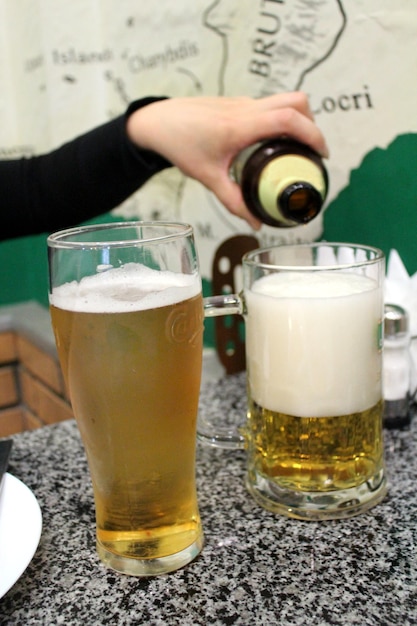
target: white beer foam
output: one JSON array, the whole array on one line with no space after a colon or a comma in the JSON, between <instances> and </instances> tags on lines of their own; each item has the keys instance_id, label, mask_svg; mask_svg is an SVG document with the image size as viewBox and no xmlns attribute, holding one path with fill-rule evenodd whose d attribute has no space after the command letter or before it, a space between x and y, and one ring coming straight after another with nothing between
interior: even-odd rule
<instances>
[{"instance_id":1,"label":"white beer foam","mask_svg":"<svg viewBox=\"0 0 417 626\"><path fill-rule=\"evenodd\" d=\"M381 399L381 354L378 340L382 314L382 290L373 279L366 276L349 273L319 271L315 273L286 272L273 274L259 279L244 293L247 305L246 326L247 359L251 392L255 401L261 406L274 411L301 416L332 416L357 412L372 406Z\"/></svg>"},{"instance_id":2,"label":"white beer foam","mask_svg":"<svg viewBox=\"0 0 417 626\"><path fill-rule=\"evenodd\" d=\"M264 277L256 281L251 288L252 292L257 293L276 298L282 297L289 298L331 298L351 295L376 288L376 283L366 276L353 273L348 273L320 271L307 273L299 272L282 272Z\"/></svg>"},{"instance_id":3,"label":"white beer foam","mask_svg":"<svg viewBox=\"0 0 417 626\"><path fill-rule=\"evenodd\" d=\"M128 263L119 268L110 269L91 276L85 277L79 282L73 281L54 288L49 300L51 305L63 309L77 312L100 313L122 313L157 308L174 304L195 296L201 292L201 286L199 276L163 271L157 271L136 263Z\"/></svg>"}]
</instances>

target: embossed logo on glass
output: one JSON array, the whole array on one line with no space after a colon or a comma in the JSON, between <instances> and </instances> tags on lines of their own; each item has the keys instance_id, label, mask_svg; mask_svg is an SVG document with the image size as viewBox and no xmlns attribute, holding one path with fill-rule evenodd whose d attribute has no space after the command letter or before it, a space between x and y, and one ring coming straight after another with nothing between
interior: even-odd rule
<instances>
[{"instance_id":1,"label":"embossed logo on glass","mask_svg":"<svg viewBox=\"0 0 417 626\"><path fill-rule=\"evenodd\" d=\"M197 343L203 330L203 311L199 307L197 311L190 303L178 304L172 311L169 316L166 323L166 333L168 340L177 343L187 343L194 345Z\"/></svg>"}]
</instances>

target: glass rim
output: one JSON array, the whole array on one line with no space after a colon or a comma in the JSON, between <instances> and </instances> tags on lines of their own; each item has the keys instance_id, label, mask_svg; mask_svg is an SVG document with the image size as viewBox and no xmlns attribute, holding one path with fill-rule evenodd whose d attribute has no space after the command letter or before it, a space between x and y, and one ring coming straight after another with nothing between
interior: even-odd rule
<instances>
[{"instance_id":1,"label":"glass rim","mask_svg":"<svg viewBox=\"0 0 417 626\"><path fill-rule=\"evenodd\" d=\"M323 242L306 242L282 244L278 244L270 246L257 248L246 253L243 257L242 261L244 265L253 267L254 266L265 269L281 269L291 271L308 271L339 270L344 268L357 267L361 267L375 264L385 259L385 253L379 248L370 245L347 242ZM358 249L375 254L374 258L342 263L338 264L334 263L325 263L321 265L295 265L282 263L273 263L263 262L254 258L259 255L273 250L294 248L301 249L325 248L323 247L337 248L341 247Z\"/></svg>"},{"instance_id":2,"label":"glass rim","mask_svg":"<svg viewBox=\"0 0 417 626\"><path fill-rule=\"evenodd\" d=\"M114 248L144 244L158 243L164 241L179 239L193 234L193 227L189 224L184 222L166 221L152 221L131 220L125 221L110 222L78 226L56 231L47 237L47 243L48 247L53 248L81 249L86 247L99 248L106 248L110 247ZM166 228L165 232L151 237L141 236L122 239L108 239L98 240L93 237L90 239L76 239L77 236L90 233L117 230L123 231L131 228ZM168 231L172 228L172 232Z\"/></svg>"}]
</instances>

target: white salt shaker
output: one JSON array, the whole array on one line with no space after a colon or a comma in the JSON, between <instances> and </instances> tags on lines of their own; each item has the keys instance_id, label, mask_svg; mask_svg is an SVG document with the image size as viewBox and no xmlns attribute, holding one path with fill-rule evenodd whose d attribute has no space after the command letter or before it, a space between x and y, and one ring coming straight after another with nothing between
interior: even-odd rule
<instances>
[{"instance_id":1,"label":"white salt shaker","mask_svg":"<svg viewBox=\"0 0 417 626\"><path fill-rule=\"evenodd\" d=\"M409 395L410 385L411 367L409 319L408 313L399 305L386 304L384 311L384 343L383 366L384 412L384 426L393 428L407 425L410 421L410 399Z\"/></svg>"}]
</instances>

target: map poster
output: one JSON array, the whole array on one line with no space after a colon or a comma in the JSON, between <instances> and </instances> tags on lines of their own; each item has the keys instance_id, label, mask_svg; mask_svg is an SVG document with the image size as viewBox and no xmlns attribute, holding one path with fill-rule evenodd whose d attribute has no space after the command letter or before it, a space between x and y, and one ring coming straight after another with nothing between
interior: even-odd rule
<instances>
[{"instance_id":1,"label":"map poster","mask_svg":"<svg viewBox=\"0 0 417 626\"><path fill-rule=\"evenodd\" d=\"M416 0L297 0L161 0L152 3L123 0L0 0L0 111L3 122L0 129L0 158L7 158L39 153L57 146L76 135L123 112L130 101L148 95L186 96L217 95L258 97L278 92L301 90L307 93L317 122L324 133L330 149L329 169L330 189L324 213L308 225L287 229L264 227L256 235L260 245L325 238L355 241L398 249L410 272L417 270L417 255L414 242L417 231L417 37ZM230 215L204 187L172 168L157 175L112 214L121 218L172 219L190 222L195 230L203 278L210 285L213 257L218 247L237 235L252 234L246 223Z\"/></svg>"}]
</instances>

